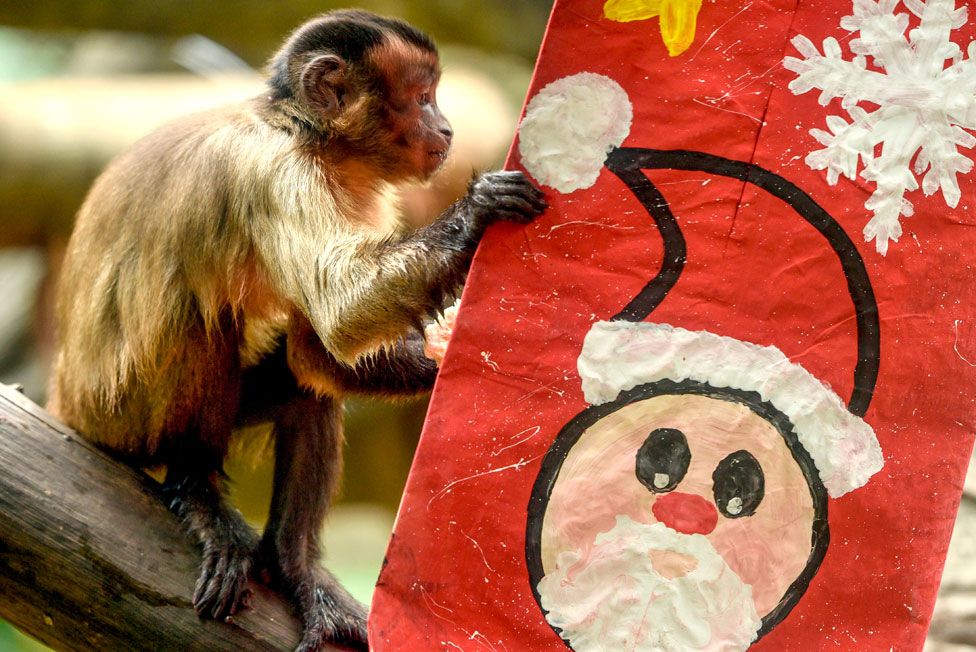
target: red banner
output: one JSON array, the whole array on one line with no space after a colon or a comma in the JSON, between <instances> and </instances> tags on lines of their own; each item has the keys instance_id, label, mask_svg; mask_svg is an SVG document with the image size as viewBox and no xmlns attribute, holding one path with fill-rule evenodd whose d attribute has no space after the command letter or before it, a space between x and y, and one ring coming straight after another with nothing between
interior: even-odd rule
<instances>
[{"instance_id":1,"label":"red banner","mask_svg":"<svg viewBox=\"0 0 976 652\"><path fill-rule=\"evenodd\" d=\"M485 238L472 269L371 610L371 640L376 649L551 650L700 650L920 649L927 630L973 440L976 353L972 151L976 118L975 26L955 0L703 3L699 0L560 0L554 8L510 162L545 188L551 209L531 226L498 225Z\"/></svg>"}]
</instances>

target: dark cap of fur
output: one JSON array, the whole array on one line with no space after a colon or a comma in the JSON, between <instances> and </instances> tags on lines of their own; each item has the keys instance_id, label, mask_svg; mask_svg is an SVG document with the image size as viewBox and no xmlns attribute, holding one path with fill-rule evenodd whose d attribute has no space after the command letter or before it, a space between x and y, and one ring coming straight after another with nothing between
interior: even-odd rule
<instances>
[{"instance_id":1,"label":"dark cap of fur","mask_svg":"<svg viewBox=\"0 0 976 652\"><path fill-rule=\"evenodd\" d=\"M369 51L383 43L384 35L390 34L425 51L437 54L436 46L428 35L399 19L385 17L361 10L337 10L322 15L305 23L289 37L280 50L273 56L268 65L270 87L275 99L285 99L293 96L293 90L289 81L289 63L294 57L313 52L329 52L339 56L349 63L361 62Z\"/></svg>"}]
</instances>

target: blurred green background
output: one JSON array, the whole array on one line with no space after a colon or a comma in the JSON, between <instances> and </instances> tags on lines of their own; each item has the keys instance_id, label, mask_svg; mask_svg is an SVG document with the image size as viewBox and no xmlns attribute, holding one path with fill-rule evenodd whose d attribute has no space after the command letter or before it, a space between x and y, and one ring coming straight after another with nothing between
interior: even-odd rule
<instances>
[{"instance_id":1,"label":"blurred green background","mask_svg":"<svg viewBox=\"0 0 976 652\"><path fill-rule=\"evenodd\" d=\"M52 333L50 293L74 214L92 180L115 153L160 122L195 109L250 96L261 89L257 71L289 32L311 15L348 4L305 0L270 1L111 0L41 0L34 2L0 2L0 297L0 382L24 384L27 395L43 405ZM454 124L457 142L448 165L430 187L415 189L407 199L407 220L423 225L462 192L472 170L500 165L508 148L551 5L548 0L374 0L357 6L406 19L431 34L441 47L445 75L440 95L442 107ZM341 498L327 526L327 563L362 601L369 601L426 410L426 399L394 404L352 400L347 406L346 474ZM257 528L264 522L270 494L272 456L251 450L235 455L228 464L233 500ZM0 652L46 649L0 620Z\"/></svg>"}]
</instances>

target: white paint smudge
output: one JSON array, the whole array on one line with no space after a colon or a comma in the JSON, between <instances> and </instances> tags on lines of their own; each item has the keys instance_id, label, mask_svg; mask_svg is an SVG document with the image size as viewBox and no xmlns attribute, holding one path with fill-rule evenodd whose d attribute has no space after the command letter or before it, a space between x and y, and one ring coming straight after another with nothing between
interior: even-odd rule
<instances>
[{"instance_id":1,"label":"white paint smudge","mask_svg":"<svg viewBox=\"0 0 976 652\"><path fill-rule=\"evenodd\" d=\"M595 221L579 220L574 220L557 224L551 227L549 231L542 237L550 236L553 232L566 227L580 225L590 226L604 228L612 230L632 230L636 227L630 226L623 226Z\"/></svg>"},{"instance_id":2,"label":"white paint smudge","mask_svg":"<svg viewBox=\"0 0 976 652\"><path fill-rule=\"evenodd\" d=\"M555 567L541 579L537 588L549 622L559 628L577 652L624 650L664 652L682 652L696 650L745 650L750 646L762 624L754 606L751 588L732 571L705 536L680 534L661 523L642 525L623 515L618 515L612 530L596 535L592 549L587 555L575 550L560 552ZM686 573L670 579L656 570L652 562L652 552L671 551L692 558L698 563Z\"/></svg>"},{"instance_id":3,"label":"white paint smudge","mask_svg":"<svg viewBox=\"0 0 976 652\"><path fill-rule=\"evenodd\" d=\"M515 470L517 471L536 460L540 459L544 455L539 455L529 458L520 458L517 462L501 467L493 468L464 477L450 482L430 498L427 505L428 511L433 502L445 494L450 493L455 486L462 483L486 476L510 470Z\"/></svg>"},{"instance_id":4,"label":"white paint smudge","mask_svg":"<svg viewBox=\"0 0 976 652\"><path fill-rule=\"evenodd\" d=\"M486 351L481 351L480 354L485 364L490 367L493 371L498 372L499 370L499 365L491 359L491 354Z\"/></svg>"},{"instance_id":5,"label":"white paint smudge","mask_svg":"<svg viewBox=\"0 0 976 652\"><path fill-rule=\"evenodd\" d=\"M515 442L502 447L497 450L491 452L491 456L496 456L507 450L524 443L538 435L542 429L539 425L527 427L510 438L513 439L518 439Z\"/></svg>"},{"instance_id":6,"label":"white paint smudge","mask_svg":"<svg viewBox=\"0 0 976 652\"><path fill-rule=\"evenodd\" d=\"M545 86L530 101L519 129L519 152L524 166L538 182L564 193L590 187L596 182L609 152L623 142L629 132L633 116L633 109L625 90L611 78L593 73L585 72L559 79Z\"/></svg>"},{"instance_id":7,"label":"white paint smudge","mask_svg":"<svg viewBox=\"0 0 976 652\"><path fill-rule=\"evenodd\" d=\"M689 62L694 60L701 52L704 48L720 30L730 23L741 14L751 8L754 3L748 3L732 16L716 28L703 42L697 51L689 58Z\"/></svg>"},{"instance_id":8,"label":"white paint smudge","mask_svg":"<svg viewBox=\"0 0 976 652\"><path fill-rule=\"evenodd\" d=\"M970 360L963 356L958 347L959 335L959 325L963 321L962 320L954 320L954 341L953 348L958 357L967 364L972 367L976 367L976 363L971 362Z\"/></svg>"},{"instance_id":9,"label":"white paint smudge","mask_svg":"<svg viewBox=\"0 0 976 652\"><path fill-rule=\"evenodd\" d=\"M742 112L717 106L714 102L715 100L708 102L702 101L696 98L692 98L692 101L707 107L716 109L725 112L742 116L747 118L759 124L762 124L762 120L755 116Z\"/></svg>"},{"instance_id":10,"label":"white paint smudge","mask_svg":"<svg viewBox=\"0 0 976 652\"><path fill-rule=\"evenodd\" d=\"M436 611L433 607L454 615L454 611L436 602L429 594L429 590L421 584L418 583L413 586L414 590L419 590L425 605L432 615L451 624L463 633L469 640L477 642L479 646L494 652L498 652L496 647L482 634L476 630L472 632L462 627L452 619ZM447 641L442 641L442 643L463 650L463 648L455 643ZM504 645L499 641L503 649Z\"/></svg>"},{"instance_id":11,"label":"white paint smudge","mask_svg":"<svg viewBox=\"0 0 976 652\"><path fill-rule=\"evenodd\" d=\"M487 569L492 572L495 572L495 570L488 561L487 557L478 541L466 533L461 529L461 534L470 541L479 553Z\"/></svg>"}]
</instances>

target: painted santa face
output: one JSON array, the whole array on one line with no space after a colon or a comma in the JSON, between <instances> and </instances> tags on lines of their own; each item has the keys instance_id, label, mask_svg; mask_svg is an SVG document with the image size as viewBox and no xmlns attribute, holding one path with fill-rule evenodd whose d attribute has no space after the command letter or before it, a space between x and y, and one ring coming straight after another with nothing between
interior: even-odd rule
<instances>
[{"instance_id":1,"label":"painted santa face","mask_svg":"<svg viewBox=\"0 0 976 652\"><path fill-rule=\"evenodd\" d=\"M701 383L663 381L634 388L613 402L590 408L563 429L545 461L530 507L527 553L537 597L548 619L574 649L744 649L783 619L802 594L823 557L827 545L826 494L807 452L800 446L787 418L752 393L715 389Z\"/></svg>"}]
</instances>

